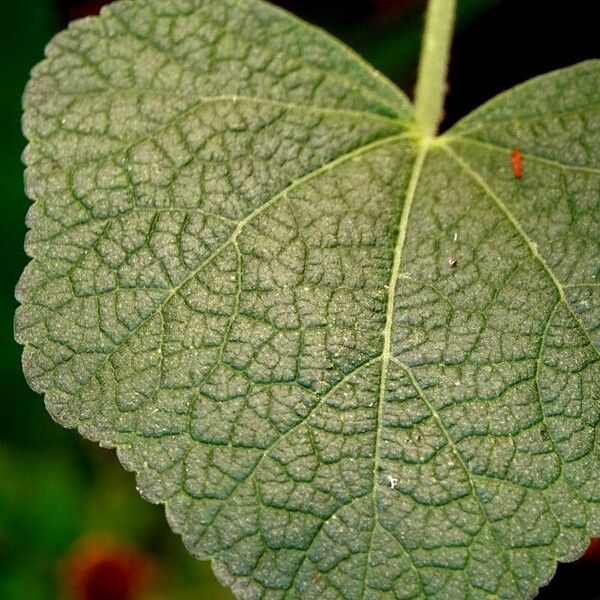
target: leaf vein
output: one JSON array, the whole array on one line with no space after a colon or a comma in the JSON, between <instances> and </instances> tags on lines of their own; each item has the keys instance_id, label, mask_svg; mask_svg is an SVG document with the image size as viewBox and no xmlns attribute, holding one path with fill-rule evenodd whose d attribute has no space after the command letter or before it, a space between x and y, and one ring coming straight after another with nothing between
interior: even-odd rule
<instances>
[{"instance_id":1,"label":"leaf vein","mask_svg":"<svg viewBox=\"0 0 600 600\"><path fill-rule=\"evenodd\" d=\"M563 287L557 277L540 252L537 246L530 238L517 220L512 214L506 205L494 191L490 188L481 175L477 172L447 145L439 146L456 161L461 167L495 203L499 209L524 241L532 254L546 272L557 291L561 299L577 324L582 334L586 339L592 349L600 360L600 350L592 340L587 329L576 312L575 312L567 298Z\"/></svg>"}]
</instances>

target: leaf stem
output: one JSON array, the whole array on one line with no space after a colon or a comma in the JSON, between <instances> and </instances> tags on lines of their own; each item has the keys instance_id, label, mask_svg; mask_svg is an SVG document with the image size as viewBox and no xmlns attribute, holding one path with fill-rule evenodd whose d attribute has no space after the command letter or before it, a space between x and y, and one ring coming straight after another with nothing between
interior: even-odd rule
<instances>
[{"instance_id":1,"label":"leaf stem","mask_svg":"<svg viewBox=\"0 0 600 600\"><path fill-rule=\"evenodd\" d=\"M415 98L415 110L416 120L423 137L435 137L443 115L444 100L446 93L446 85L447 69L452 35L454 27L456 0L429 0L421 52Z\"/></svg>"}]
</instances>

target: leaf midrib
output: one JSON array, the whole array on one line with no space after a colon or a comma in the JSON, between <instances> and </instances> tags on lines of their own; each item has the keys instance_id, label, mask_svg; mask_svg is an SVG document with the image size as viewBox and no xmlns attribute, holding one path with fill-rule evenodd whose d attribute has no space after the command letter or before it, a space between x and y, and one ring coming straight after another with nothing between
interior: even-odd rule
<instances>
[{"instance_id":1,"label":"leaf midrib","mask_svg":"<svg viewBox=\"0 0 600 600\"><path fill-rule=\"evenodd\" d=\"M427 596L424 589L420 573L414 562L411 554L405 546L402 539L388 530L380 523L377 502L379 486L378 479L380 456L380 443L384 409L386 385L390 361L394 362L407 374L415 391L423 401L446 440L452 453L456 458L465 474L469 483L470 493L499 550L502 556L506 567L515 585L519 589L506 549L500 542L478 494L473 476L439 414L426 397L410 367L400 362L392 353L392 334L394 322L396 289L401 273L403 252L408 234L408 226L419 181L427 155L431 147L439 144L439 138L421 138L418 153L414 163L401 214L388 287L388 297L385 326L383 336L382 361L379 388L378 410L376 424L376 434L372 482L372 502L373 526L368 547L362 597L366 597L368 587L369 571L374 534L377 527L381 527L394 537L406 556L419 584L423 597Z\"/></svg>"},{"instance_id":2,"label":"leaf midrib","mask_svg":"<svg viewBox=\"0 0 600 600\"><path fill-rule=\"evenodd\" d=\"M372 490L372 502L373 526L369 540L362 594L363 599L367 593L372 550L374 543L374 533L379 523L379 518L377 505L379 461L381 430L383 419L383 410L389 363L392 357L391 351L392 339L393 319L395 307L395 293L398 282L401 267L403 250L405 245L408 229L408 223L419 180L429 147L428 140L421 139L417 156L413 165L410 180L406 192L398 226L398 231L393 256L393 260L387 287L387 301L385 327L383 333L383 343L381 359L378 406L375 433L375 447L373 461ZM399 544L407 557L421 587L421 591L424 592L423 586L419 572L413 562L411 555L399 539Z\"/></svg>"}]
</instances>

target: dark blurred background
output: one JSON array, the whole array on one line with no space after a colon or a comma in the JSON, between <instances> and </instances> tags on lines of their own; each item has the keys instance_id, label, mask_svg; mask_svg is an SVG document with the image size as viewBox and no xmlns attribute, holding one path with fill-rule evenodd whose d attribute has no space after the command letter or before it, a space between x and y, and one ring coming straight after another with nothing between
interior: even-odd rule
<instances>
[{"instance_id":1,"label":"dark blurred background","mask_svg":"<svg viewBox=\"0 0 600 600\"><path fill-rule=\"evenodd\" d=\"M14 286L27 260L23 253L24 217L29 203L23 193L20 155L25 143L20 132L20 97L31 67L41 59L45 43L70 20L95 13L107 2L78 0L3 0L4 15L0 22L1 110L0 159L0 251L3 269L0 285L0 599L28 600L70 599L83 600L220 600L232 597L216 583L207 564L196 562L186 554L179 539L169 531L161 508L144 503L136 494L132 475L122 470L112 452L102 450L54 424L43 408L43 400L28 389L20 370L20 349L13 341ZM458 24L452 54L444 128L498 92L535 75L600 55L600 42L596 2L581 0L459 0ZM282 0L279 4L341 38L410 94L414 85L425 2L421 0ZM542 600L600 599L600 551L593 548L575 564L560 565L553 583L539 593Z\"/></svg>"}]
</instances>

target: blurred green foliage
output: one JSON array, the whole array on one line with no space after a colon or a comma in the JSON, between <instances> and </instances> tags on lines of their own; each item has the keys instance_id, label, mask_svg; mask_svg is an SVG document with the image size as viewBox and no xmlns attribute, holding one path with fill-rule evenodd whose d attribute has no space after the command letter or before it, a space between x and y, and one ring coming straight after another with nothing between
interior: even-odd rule
<instances>
[{"instance_id":1,"label":"blurred green foliage","mask_svg":"<svg viewBox=\"0 0 600 600\"><path fill-rule=\"evenodd\" d=\"M64 584L62 570L65 560L78 540L85 537L102 536L133 544L157 565L156 582L147 600L225 599L233 597L217 583L207 563L199 563L187 554L180 540L168 529L162 508L145 503L137 494L133 477L119 466L113 452L102 450L80 439L75 432L64 430L53 423L44 408L42 398L32 392L24 381L20 364L21 349L14 343L12 325L15 307L14 288L27 259L23 252L24 222L29 202L23 193L23 168L20 158L25 142L21 134L21 96L31 68L41 59L44 46L59 26L57 14L52 0L28 0L24 2L10 2L10 10L0 22L0 55L2 59L2 92L0 96L1 131L0 142L0 251L3 269L0 285L0 596L4 600L46 600L63 597Z\"/></svg>"}]
</instances>

